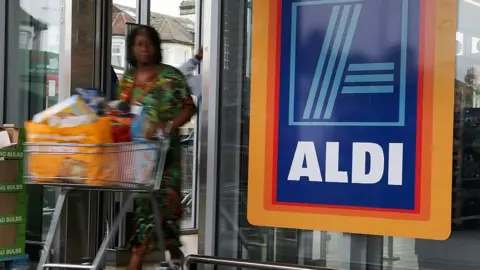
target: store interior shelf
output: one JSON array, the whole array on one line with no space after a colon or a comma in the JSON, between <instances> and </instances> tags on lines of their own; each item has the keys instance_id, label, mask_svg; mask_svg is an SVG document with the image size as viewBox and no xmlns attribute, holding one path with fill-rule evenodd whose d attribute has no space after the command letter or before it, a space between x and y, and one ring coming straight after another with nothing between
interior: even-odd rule
<instances>
[{"instance_id":1,"label":"store interior shelf","mask_svg":"<svg viewBox=\"0 0 480 270\"><path fill-rule=\"evenodd\" d=\"M455 96L456 102L455 106L454 123L453 161L452 168L452 193L453 197L452 208L452 223L458 226L468 226L469 223L478 223L480 219L480 116L480 108L475 108L469 97L471 96L472 86L458 81L456 81L455 90Z\"/></svg>"}]
</instances>

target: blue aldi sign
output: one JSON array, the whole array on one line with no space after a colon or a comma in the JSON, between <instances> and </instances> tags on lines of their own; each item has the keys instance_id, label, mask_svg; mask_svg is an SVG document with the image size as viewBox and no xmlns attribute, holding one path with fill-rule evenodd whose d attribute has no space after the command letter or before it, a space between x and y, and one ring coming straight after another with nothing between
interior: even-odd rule
<instances>
[{"instance_id":1,"label":"blue aldi sign","mask_svg":"<svg viewBox=\"0 0 480 270\"><path fill-rule=\"evenodd\" d=\"M400 0L391 1L371 0L367 1L303 1L284 6L282 18L291 22L282 25L282 44L281 55L290 55L281 59L280 104L278 134L278 145L290 150L278 152L278 181L277 198L279 202L288 202L413 210L415 205L415 168L417 113L419 9L418 1ZM388 21L385 20L385 14L389 14Z\"/></svg>"},{"instance_id":2,"label":"blue aldi sign","mask_svg":"<svg viewBox=\"0 0 480 270\"><path fill-rule=\"evenodd\" d=\"M291 20L291 25L284 25L289 31L283 31L282 42L291 46L283 46L281 54L291 56L283 58L281 95L288 104L288 126L388 127L405 125L406 109L406 90L409 82L416 88L417 67L419 11L418 5L409 5L409 0L385 1L344 1L307 1L294 3L283 10L284 19ZM316 13L315 20L304 20ZM387 24L384 19L386 13L390 14ZM415 117L416 108L412 108Z\"/></svg>"},{"instance_id":3,"label":"blue aldi sign","mask_svg":"<svg viewBox=\"0 0 480 270\"><path fill-rule=\"evenodd\" d=\"M252 88L248 216L251 223L258 225L392 235L438 239L447 237L450 231L451 163L455 37L456 10L445 9L456 5L456 0L266 0L254 2ZM439 20L446 28L436 29Z\"/></svg>"}]
</instances>

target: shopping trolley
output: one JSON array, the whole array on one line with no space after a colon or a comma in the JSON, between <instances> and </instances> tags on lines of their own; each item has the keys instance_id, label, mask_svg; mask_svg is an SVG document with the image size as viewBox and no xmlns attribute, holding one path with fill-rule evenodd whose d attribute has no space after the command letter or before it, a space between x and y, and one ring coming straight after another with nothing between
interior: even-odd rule
<instances>
[{"instance_id":1,"label":"shopping trolley","mask_svg":"<svg viewBox=\"0 0 480 270\"><path fill-rule=\"evenodd\" d=\"M98 269L104 266L104 259L107 248L112 241L126 215L128 206L132 204L135 198L145 198L151 200L153 213L155 218L155 229L157 233L158 246L161 256L160 261L162 265L166 265L163 235L160 218L153 193L160 188L164 165L170 142L166 136L157 140L151 141L105 144L78 144L56 143L25 143L25 184L36 184L57 186L61 188L61 192L57 200L51 223L49 227L40 260L37 269L52 268L91 269ZM127 199L118 212L93 261L90 265L78 264L47 263L51 250L52 243L59 224L61 213L68 195L73 190L89 190L113 192L128 192ZM56 176L39 175L28 162L36 155L40 155L44 158L53 157L53 155L65 155L70 160L75 160L76 155L97 155L99 161L106 157L116 165L110 167L118 168L114 173L115 178L107 179L94 179L86 177L71 176L67 173ZM149 155L152 161L150 166L138 166L138 159ZM142 181L138 180L139 175L147 177Z\"/></svg>"}]
</instances>

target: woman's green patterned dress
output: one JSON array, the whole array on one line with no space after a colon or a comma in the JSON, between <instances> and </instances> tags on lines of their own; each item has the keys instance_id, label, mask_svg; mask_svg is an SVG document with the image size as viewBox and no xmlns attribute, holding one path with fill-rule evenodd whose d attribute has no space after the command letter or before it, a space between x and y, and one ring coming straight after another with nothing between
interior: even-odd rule
<instances>
[{"instance_id":1,"label":"woman's green patterned dress","mask_svg":"<svg viewBox=\"0 0 480 270\"><path fill-rule=\"evenodd\" d=\"M190 90L183 74L175 68L167 65L162 65L158 70L158 77L149 84L139 87L135 82L135 69L126 72L119 88L123 100L126 96L132 104L137 103L138 98L146 91L150 91L141 102L150 123L145 128L154 128L158 122L166 123L174 118L187 106L195 106L191 96ZM180 222L183 216L183 207L181 202L182 162L180 136L171 136L170 150L167 155L161 187L156 196L163 226L166 249L178 248L182 245L179 239L180 233ZM136 230L130 242L131 247L133 252L138 251L152 250L157 242L155 238L155 226L150 201L141 199L135 201L135 214Z\"/></svg>"}]
</instances>

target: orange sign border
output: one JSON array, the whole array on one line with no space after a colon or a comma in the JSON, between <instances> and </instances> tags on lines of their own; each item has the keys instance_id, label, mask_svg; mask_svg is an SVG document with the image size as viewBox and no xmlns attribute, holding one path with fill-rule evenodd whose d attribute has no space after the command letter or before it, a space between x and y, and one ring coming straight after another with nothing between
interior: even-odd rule
<instances>
[{"instance_id":1,"label":"orange sign border","mask_svg":"<svg viewBox=\"0 0 480 270\"><path fill-rule=\"evenodd\" d=\"M416 136L421 142L421 160L417 161L417 167L421 169L421 180L418 212L406 211L370 210L339 207L311 207L299 204L281 205L273 204L273 184L276 174L275 132L277 123L271 120L277 111L278 100L273 99L271 93L277 90L279 86L278 76L280 61L280 1L274 0L253 1L253 26L251 102L249 168L248 209L247 214L249 222L255 225L316 230L322 230L431 239L446 239L450 235L451 227L452 170L453 118L454 93L456 20L458 5L457 0L421 0L422 21L420 35L421 40L419 62L419 87L423 88L420 107L423 118L419 122L420 131Z\"/></svg>"}]
</instances>

